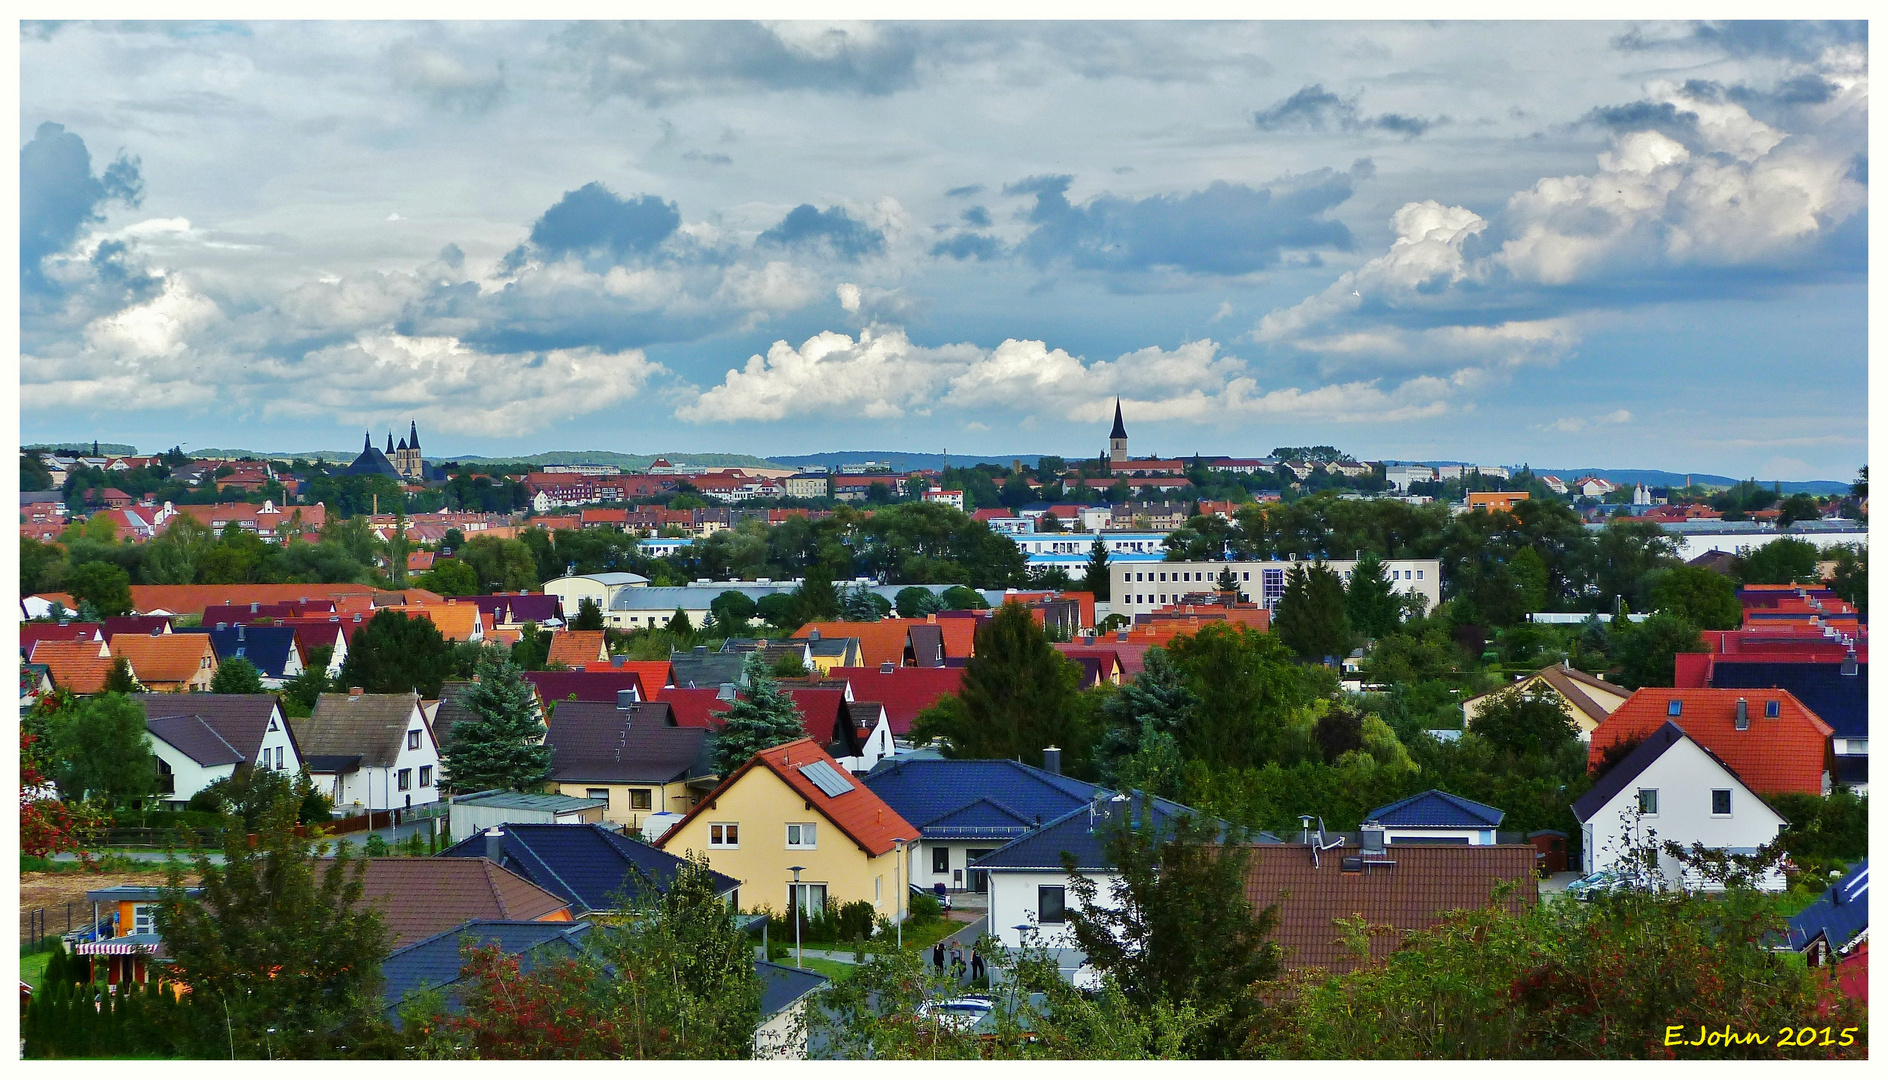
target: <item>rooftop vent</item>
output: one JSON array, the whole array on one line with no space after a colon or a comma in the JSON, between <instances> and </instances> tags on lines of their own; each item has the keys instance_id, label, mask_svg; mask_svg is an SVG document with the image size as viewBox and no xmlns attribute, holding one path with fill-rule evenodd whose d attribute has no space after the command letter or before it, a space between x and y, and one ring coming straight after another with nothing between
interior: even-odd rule
<instances>
[{"instance_id":1,"label":"rooftop vent","mask_svg":"<svg viewBox=\"0 0 1888 1080\"><path fill-rule=\"evenodd\" d=\"M635 691L629 687L617 690L617 706L620 711L632 708L635 702Z\"/></svg>"},{"instance_id":2,"label":"rooftop vent","mask_svg":"<svg viewBox=\"0 0 1888 1080\"><path fill-rule=\"evenodd\" d=\"M883 661L879 667L880 674L890 674L894 672L897 665L889 661Z\"/></svg>"},{"instance_id":3,"label":"rooftop vent","mask_svg":"<svg viewBox=\"0 0 1888 1080\"><path fill-rule=\"evenodd\" d=\"M1363 852L1368 855L1373 854L1380 855L1385 852L1385 831L1381 825L1375 822L1364 822L1361 831L1361 847Z\"/></svg>"}]
</instances>

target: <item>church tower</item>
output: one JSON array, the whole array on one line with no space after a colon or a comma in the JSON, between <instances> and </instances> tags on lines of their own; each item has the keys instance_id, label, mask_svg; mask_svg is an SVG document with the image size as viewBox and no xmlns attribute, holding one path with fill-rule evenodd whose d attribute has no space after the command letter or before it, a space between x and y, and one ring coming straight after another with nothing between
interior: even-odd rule
<instances>
[{"instance_id":1,"label":"church tower","mask_svg":"<svg viewBox=\"0 0 1888 1080\"><path fill-rule=\"evenodd\" d=\"M424 467L418 435L416 421L410 421L409 436L401 440L394 464L403 477L415 482L424 482Z\"/></svg>"},{"instance_id":2,"label":"church tower","mask_svg":"<svg viewBox=\"0 0 1888 1080\"><path fill-rule=\"evenodd\" d=\"M1113 429L1109 438L1109 455L1111 468L1124 465L1128 460L1127 436L1124 425L1119 398L1117 398Z\"/></svg>"}]
</instances>

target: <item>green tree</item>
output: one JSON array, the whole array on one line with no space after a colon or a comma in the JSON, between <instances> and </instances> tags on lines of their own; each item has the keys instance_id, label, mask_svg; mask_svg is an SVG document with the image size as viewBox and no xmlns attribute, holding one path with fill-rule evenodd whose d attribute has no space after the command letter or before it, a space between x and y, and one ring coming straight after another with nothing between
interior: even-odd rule
<instances>
[{"instance_id":1,"label":"green tree","mask_svg":"<svg viewBox=\"0 0 1888 1080\"><path fill-rule=\"evenodd\" d=\"M354 633L341 674L339 685L362 688L370 693L418 693L427 698L437 698L441 684L453 674L454 662L451 647L431 619L411 618L399 611L382 610Z\"/></svg>"},{"instance_id":2,"label":"green tree","mask_svg":"<svg viewBox=\"0 0 1888 1080\"><path fill-rule=\"evenodd\" d=\"M1184 762L1179 739L1188 727L1199 699L1187 683L1186 675L1170 661L1167 650L1157 647L1147 650L1142 673L1106 699L1099 710L1104 729L1096 751L1101 782L1117 790L1134 789L1167 798L1179 797L1181 768Z\"/></svg>"},{"instance_id":3,"label":"green tree","mask_svg":"<svg viewBox=\"0 0 1888 1080\"><path fill-rule=\"evenodd\" d=\"M291 716L308 717L320 695L333 687L327 673L334 649L330 644L311 647L302 672L286 681L281 689L284 712Z\"/></svg>"},{"instance_id":4,"label":"green tree","mask_svg":"<svg viewBox=\"0 0 1888 1080\"><path fill-rule=\"evenodd\" d=\"M229 776L213 782L192 796L187 809L221 815L232 815L241 820L244 829L253 832L260 828L269 809L279 801L290 800L297 806L297 820L304 825L327 824L331 819L332 802L316 788L305 769L292 777L284 771L257 767L245 761L237 765Z\"/></svg>"},{"instance_id":5,"label":"green tree","mask_svg":"<svg viewBox=\"0 0 1888 1080\"><path fill-rule=\"evenodd\" d=\"M1276 606L1274 624L1280 639L1303 659L1314 661L1343 656L1348 650L1351 630L1345 610L1344 585L1335 573L1321 563L1311 566L1295 565L1288 574L1286 588Z\"/></svg>"},{"instance_id":6,"label":"green tree","mask_svg":"<svg viewBox=\"0 0 1888 1080\"><path fill-rule=\"evenodd\" d=\"M143 579L150 584L196 584L218 542L215 534L193 514L179 512L170 522L164 531L145 545L145 558L142 570Z\"/></svg>"},{"instance_id":7,"label":"green tree","mask_svg":"<svg viewBox=\"0 0 1888 1080\"><path fill-rule=\"evenodd\" d=\"M1725 576L1701 567L1679 566L1663 573L1652 588L1652 599L1657 609L1679 615L1700 628L1710 630L1735 630L1742 625L1743 615L1734 584Z\"/></svg>"},{"instance_id":8,"label":"green tree","mask_svg":"<svg viewBox=\"0 0 1888 1080\"><path fill-rule=\"evenodd\" d=\"M880 608L885 601L862 583L844 590L841 599L841 612L845 621L856 622L877 622L889 607Z\"/></svg>"},{"instance_id":9,"label":"green tree","mask_svg":"<svg viewBox=\"0 0 1888 1080\"><path fill-rule=\"evenodd\" d=\"M309 1058L329 1056L342 1046L362 1047L381 1030L380 968L389 951L389 936L374 908L363 902L363 862L344 858L316 861L316 840L298 834L300 804L284 795L261 814L254 842L241 818L226 817L219 828L223 858L220 864L199 851L193 860L198 893L186 896L182 869L173 862L156 916L156 928L164 941L172 977L190 987L192 1057Z\"/></svg>"},{"instance_id":10,"label":"green tree","mask_svg":"<svg viewBox=\"0 0 1888 1080\"><path fill-rule=\"evenodd\" d=\"M744 631L757 612L756 602L745 593L735 590L725 590L710 603L710 610L719 624L733 632Z\"/></svg>"},{"instance_id":11,"label":"green tree","mask_svg":"<svg viewBox=\"0 0 1888 1080\"><path fill-rule=\"evenodd\" d=\"M1097 602L1108 602L1111 597L1111 574L1109 565L1110 555L1107 545L1098 535L1091 546L1081 589L1092 593Z\"/></svg>"},{"instance_id":12,"label":"green tree","mask_svg":"<svg viewBox=\"0 0 1888 1080\"><path fill-rule=\"evenodd\" d=\"M572 630L601 630L605 628L605 620L599 603L595 599L584 598L579 601L578 610L571 626Z\"/></svg>"},{"instance_id":13,"label":"green tree","mask_svg":"<svg viewBox=\"0 0 1888 1080\"><path fill-rule=\"evenodd\" d=\"M721 715L722 726L715 736L715 766L718 776L727 777L759 752L807 736L803 717L790 695L780 689L764 667L759 651L749 652L743 662L744 695Z\"/></svg>"},{"instance_id":14,"label":"green tree","mask_svg":"<svg viewBox=\"0 0 1888 1080\"><path fill-rule=\"evenodd\" d=\"M125 570L110 563L93 561L74 566L68 571L65 581L66 591L78 601L89 603L103 618L128 614L132 609L129 573Z\"/></svg>"},{"instance_id":15,"label":"green tree","mask_svg":"<svg viewBox=\"0 0 1888 1080\"><path fill-rule=\"evenodd\" d=\"M1827 553L1834 555L1835 565L1831 580L1832 589L1838 597L1853 605L1863 616L1867 615L1867 549L1865 545L1846 544L1837 546Z\"/></svg>"},{"instance_id":16,"label":"green tree","mask_svg":"<svg viewBox=\"0 0 1888 1080\"><path fill-rule=\"evenodd\" d=\"M52 776L65 799L98 798L112 805L121 805L153 793L158 775L147 732L143 705L124 694L110 692L75 701L46 719L53 760Z\"/></svg>"},{"instance_id":17,"label":"green tree","mask_svg":"<svg viewBox=\"0 0 1888 1080\"><path fill-rule=\"evenodd\" d=\"M686 611L678 606L674 613L664 626L665 631L676 638L685 642L693 638L695 629Z\"/></svg>"},{"instance_id":18,"label":"green tree","mask_svg":"<svg viewBox=\"0 0 1888 1080\"><path fill-rule=\"evenodd\" d=\"M834 619L839 613L839 598L830 577L819 571L809 571L792 595L795 601L792 616L796 626L806 622Z\"/></svg>"},{"instance_id":19,"label":"green tree","mask_svg":"<svg viewBox=\"0 0 1888 1080\"><path fill-rule=\"evenodd\" d=\"M926 710L915 721L913 736L916 741L942 740L946 756L957 758L1013 758L1040 767L1044 748L1058 746L1070 771L1079 773L1091 758L1094 739L1092 717L1079 691L1080 669L1057 651L1026 608L1019 604L1006 604L975 631L973 654L966 667L959 694L945 698L956 706Z\"/></svg>"},{"instance_id":20,"label":"green tree","mask_svg":"<svg viewBox=\"0 0 1888 1080\"><path fill-rule=\"evenodd\" d=\"M129 694L139 692L141 688L126 657L120 656L115 658L103 682L103 690L108 693Z\"/></svg>"},{"instance_id":21,"label":"green tree","mask_svg":"<svg viewBox=\"0 0 1888 1080\"><path fill-rule=\"evenodd\" d=\"M1389 580L1382 559L1373 551L1367 551L1352 571L1345 598L1345 611L1352 628L1370 638L1382 638L1394 632L1401 622L1402 604L1394 585Z\"/></svg>"},{"instance_id":22,"label":"green tree","mask_svg":"<svg viewBox=\"0 0 1888 1080\"><path fill-rule=\"evenodd\" d=\"M443 596L452 597L475 595L480 591L477 572L467 563L458 559L442 559L436 560L431 569L414 581L417 586Z\"/></svg>"},{"instance_id":23,"label":"green tree","mask_svg":"<svg viewBox=\"0 0 1888 1080\"><path fill-rule=\"evenodd\" d=\"M1822 511L1814 497L1806 493L1795 493L1784 499L1778 508L1779 514L1776 524L1778 528L1784 528L1798 521L1812 521L1820 519Z\"/></svg>"},{"instance_id":24,"label":"green tree","mask_svg":"<svg viewBox=\"0 0 1888 1080\"><path fill-rule=\"evenodd\" d=\"M1789 537L1781 537L1734 558L1732 572L1739 584L1776 584L1809 583L1815 581L1820 552L1813 543Z\"/></svg>"},{"instance_id":25,"label":"green tree","mask_svg":"<svg viewBox=\"0 0 1888 1080\"><path fill-rule=\"evenodd\" d=\"M550 774L554 749L543 742L547 729L539 719L532 686L524 679L520 668L507 659L487 655L478 665L476 679L464 690L461 703L473 716L453 724L443 753L445 777L459 792L501 787L526 792Z\"/></svg>"},{"instance_id":26,"label":"green tree","mask_svg":"<svg viewBox=\"0 0 1888 1080\"><path fill-rule=\"evenodd\" d=\"M1652 686L1673 686L1675 677L1675 654L1707 651L1697 627L1683 616L1660 610L1641 623L1615 624L1610 650L1613 659L1620 663L1620 683L1630 689Z\"/></svg>"},{"instance_id":27,"label":"green tree","mask_svg":"<svg viewBox=\"0 0 1888 1080\"><path fill-rule=\"evenodd\" d=\"M217 694L255 694L263 692L260 674L252 662L242 658L231 658L220 663L211 683L210 692Z\"/></svg>"},{"instance_id":28,"label":"green tree","mask_svg":"<svg viewBox=\"0 0 1888 1080\"><path fill-rule=\"evenodd\" d=\"M961 585L954 585L943 592L939 597L943 610L978 610L987 609L990 605L978 591Z\"/></svg>"},{"instance_id":29,"label":"green tree","mask_svg":"<svg viewBox=\"0 0 1888 1080\"><path fill-rule=\"evenodd\" d=\"M1550 690L1539 687L1525 693L1517 688L1511 688L1493 696L1477 713L1471 725L1473 733L1502 751L1518 755L1553 753L1577 741L1580 730L1565 709L1562 699Z\"/></svg>"},{"instance_id":30,"label":"green tree","mask_svg":"<svg viewBox=\"0 0 1888 1080\"><path fill-rule=\"evenodd\" d=\"M1545 560L1533 546L1523 546L1516 551L1509 561L1510 577L1516 594L1515 602L1518 617L1545 609L1550 593L1549 572Z\"/></svg>"},{"instance_id":31,"label":"green tree","mask_svg":"<svg viewBox=\"0 0 1888 1080\"><path fill-rule=\"evenodd\" d=\"M539 567L529 548L521 540L486 536L474 536L458 549L455 556L473 568L484 591L492 592L517 590L534 587L538 584Z\"/></svg>"},{"instance_id":32,"label":"green tree","mask_svg":"<svg viewBox=\"0 0 1888 1080\"><path fill-rule=\"evenodd\" d=\"M20 454L20 492L36 492L53 490L52 475L37 452L22 450Z\"/></svg>"},{"instance_id":33,"label":"green tree","mask_svg":"<svg viewBox=\"0 0 1888 1080\"><path fill-rule=\"evenodd\" d=\"M23 597L39 592L57 590L62 583L67 572L65 551L57 545L22 536L20 540L20 593Z\"/></svg>"},{"instance_id":34,"label":"green tree","mask_svg":"<svg viewBox=\"0 0 1888 1080\"><path fill-rule=\"evenodd\" d=\"M1176 637L1167 648L1172 663L1183 673L1196 700L1190 720L1177 734L1183 758L1204 762L1213 770L1234 770L1258 766L1268 761L1293 759L1307 749L1296 731L1299 712L1335 691L1335 683L1328 669L1301 667L1276 635L1256 632L1248 626L1211 623L1194 634Z\"/></svg>"},{"instance_id":35,"label":"green tree","mask_svg":"<svg viewBox=\"0 0 1888 1080\"><path fill-rule=\"evenodd\" d=\"M898 591L893 600L894 608L900 618L922 618L941 609L941 605L936 594L932 590L918 586L909 586Z\"/></svg>"},{"instance_id":36,"label":"green tree","mask_svg":"<svg viewBox=\"0 0 1888 1080\"><path fill-rule=\"evenodd\" d=\"M1258 1002L1254 988L1278 975L1280 949L1268 939L1278 925L1275 907L1255 910L1248 898L1245 879L1247 847L1226 841L1218 824L1184 815L1165 817L1145 797L1111 802L1106 852L1118 875L1103 899L1101 886L1079 871L1072 855L1063 855L1076 903L1068 904L1067 919L1076 945L1099 972L1114 977L1133 1006L1145 1010L1162 1001L1172 1007L1187 1001L1224 1010L1201 1034L1195 1051L1205 1057L1227 1056L1239 1045Z\"/></svg>"}]
</instances>

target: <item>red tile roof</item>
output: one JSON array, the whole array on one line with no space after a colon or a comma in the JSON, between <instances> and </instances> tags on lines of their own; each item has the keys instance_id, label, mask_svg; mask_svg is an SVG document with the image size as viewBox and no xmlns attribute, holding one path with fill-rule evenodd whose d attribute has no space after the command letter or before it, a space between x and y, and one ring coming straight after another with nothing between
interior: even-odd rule
<instances>
[{"instance_id":1,"label":"red tile roof","mask_svg":"<svg viewBox=\"0 0 1888 1080\"><path fill-rule=\"evenodd\" d=\"M19 625L21 653L29 653L35 643L42 641L102 641L102 625L97 623L69 622L63 625L56 622L26 622Z\"/></svg>"},{"instance_id":2,"label":"red tile roof","mask_svg":"<svg viewBox=\"0 0 1888 1080\"><path fill-rule=\"evenodd\" d=\"M1772 689L1644 688L1636 692L1593 731L1589 751L1589 768L1598 767L1607 748L1620 741L1645 738L1671 720L1696 742L1719 757L1751 789L1761 795L1788 792L1821 795L1823 773L1832 767L1832 728L1787 691ZM1735 708L1740 697L1748 702L1748 728L1742 731L1736 729ZM1765 702L1778 701L1779 717L1765 716ZM1681 701L1680 715L1669 715L1669 702Z\"/></svg>"},{"instance_id":3,"label":"red tile roof","mask_svg":"<svg viewBox=\"0 0 1888 1080\"><path fill-rule=\"evenodd\" d=\"M755 768L766 768L873 857L893 851L895 838L916 839L918 831L870 789L849 774L812 739L802 739L760 752L723 781L657 842L659 847L701 813L711 807L717 798ZM802 767L819 760L852 782L849 790L837 796L829 796L802 773Z\"/></svg>"},{"instance_id":4,"label":"red tile roof","mask_svg":"<svg viewBox=\"0 0 1888 1080\"><path fill-rule=\"evenodd\" d=\"M113 667L114 659L104 654L106 643L85 641L41 641L34 644L29 655L29 662L45 665L55 686L76 694L89 694L102 692L105 679ZM136 669L133 663L132 671L135 678Z\"/></svg>"},{"instance_id":5,"label":"red tile roof","mask_svg":"<svg viewBox=\"0 0 1888 1080\"><path fill-rule=\"evenodd\" d=\"M876 667L838 667L831 670L830 677L845 680L850 684L854 700L876 701L884 705L890 729L895 736L907 735L917 714L935 703L944 695L959 692L965 668L959 667L924 668L908 667L894 668L889 674Z\"/></svg>"},{"instance_id":6,"label":"red tile roof","mask_svg":"<svg viewBox=\"0 0 1888 1080\"><path fill-rule=\"evenodd\" d=\"M575 670L607 663L607 649L604 630L565 630L553 633L551 645L546 659L546 663L557 662Z\"/></svg>"},{"instance_id":7,"label":"red tile roof","mask_svg":"<svg viewBox=\"0 0 1888 1080\"><path fill-rule=\"evenodd\" d=\"M677 727L717 729L720 725L715 716L733 706L732 702L719 699L719 688L682 688L668 687L653 693L653 700L669 703Z\"/></svg>"}]
</instances>

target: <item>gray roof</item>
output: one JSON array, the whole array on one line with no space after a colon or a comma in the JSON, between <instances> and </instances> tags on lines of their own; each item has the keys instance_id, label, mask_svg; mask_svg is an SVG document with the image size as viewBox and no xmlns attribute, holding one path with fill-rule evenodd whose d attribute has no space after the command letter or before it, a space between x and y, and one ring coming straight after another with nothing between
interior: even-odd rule
<instances>
[{"instance_id":1,"label":"gray roof","mask_svg":"<svg viewBox=\"0 0 1888 1080\"><path fill-rule=\"evenodd\" d=\"M555 794L538 794L504 791L456 797L454 805L514 810L534 810L556 813L568 812L603 805L605 801Z\"/></svg>"},{"instance_id":2,"label":"gray roof","mask_svg":"<svg viewBox=\"0 0 1888 1080\"><path fill-rule=\"evenodd\" d=\"M653 586L622 590L611 603L611 611L673 611L677 606L689 610L707 610L714 599L725 592L737 592L755 600L771 595L796 591L800 583L796 580L779 580L771 582L718 582L680 586ZM922 588L938 595L955 586L951 584L883 585L836 580L835 587L852 588L862 583L871 592L890 600L905 588ZM1001 597L1002 591L997 589L993 595Z\"/></svg>"},{"instance_id":3,"label":"gray roof","mask_svg":"<svg viewBox=\"0 0 1888 1080\"><path fill-rule=\"evenodd\" d=\"M212 766L255 759L278 707L274 695L266 694L140 694L133 697L144 706L148 730L204 766ZM292 727L289 734L300 758L303 749Z\"/></svg>"},{"instance_id":4,"label":"gray roof","mask_svg":"<svg viewBox=\"0 0 1888 1080\"><path fill-rule=\"evenodd\" d=\"M611 703L567 701L558 704L549 722L546 741L554 750L552 779L572 782L667 783L711 774L709 732L704 728L673 727L673 710L667 702L645 702L623 709Z\"/></svg>"},{"instance_id":5,"label":"gray roof","mask_svg":"<svg viewBox=\"0 0 1888 1080\"><path fill-rule=\"evenodd\" d=\"M458 722L475 719L476 715L462 704L463 695L473 684L469 681L450 681L442 683L438 706L432 719L436 740L442 752L450 745L452 728Z\"/></svg>"},{"instance_id":6,"label":"gray roof","mask_svg":"<svg viewBox=\"0 0 1888 1080\"><path fill-rule=\"evenodd\" d=\"M364 694L356 698L344 693L324 693L318 698L312 717L290 721L301 752L310 756L342 756L361 755L365 767L389 767L393 765L415 720L416 700L411 694Z\"/></svg>"},{"instance_id":7,"label":"gray roof","mask_svg":"<svg viewBox=\"0 0 1888 1080\"><path fill-rule=\"evenodd\" d=\"M20 492L20 504L24 506L28 505L61 502L63 497L61 491L54 490L50 491Z\"/></svg>"},{"instance_id":8,"label":"gray roof","mask_svg":"<svg viewBox=\"0 0 1888 1080\"><path fill-rule=\"evenodd\" d=\"M725 684L739 684L746 659L745 653L712 653L674 652L670 658L675 686L679 688L706 688L719 687Z\"/></svg>"},{"instance_id":9,"label":"gray roof","mask_svg":"<svg viewBox=\"0 0 1888 1080\"><path fill-rule=\"evenodd\" d=\"M570 575L555 580L562 580L574 578L591 580L603 585L612 586L634 585L649 582L648 578L634 573L617 571Z\"/></svg>"}]
</instances>

